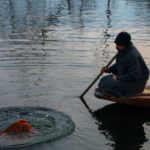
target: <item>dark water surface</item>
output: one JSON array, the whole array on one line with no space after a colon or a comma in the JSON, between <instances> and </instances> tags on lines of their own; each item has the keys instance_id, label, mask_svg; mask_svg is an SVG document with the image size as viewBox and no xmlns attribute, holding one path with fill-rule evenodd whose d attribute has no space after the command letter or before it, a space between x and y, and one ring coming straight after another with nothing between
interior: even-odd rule
<instances>
[{"instance_id":1,"label":"dark water surface","mask_svg":"<svg viewBox=\"0 0 150 150\"><path fill-rule=\"evenodd\" d=\"M98 110L93 118L78 98L77 98L99 72L100 68L107 63L116 52L114 43L113 42L116 34L124 29L132 34L134 44L138 47L140 51L143 55L148 66L150 67L150 0L1 0L0 3L0 93L1 107L10 106L40 106L49 107L66 113L71 116L76 125L76 131L71 135L52 143L46 143L21 149L52 150L64 150L68 148L71 150L113 150L135 150L142 149L146 150L150 149L150 124L150 111L133 109L118 105L110 105L104 108L103 107L112 103L105 101L100 101L93 97L93 90L96 86L87 94L86 99L88 103L93 110Z\"/></svg>"}]
</instances>

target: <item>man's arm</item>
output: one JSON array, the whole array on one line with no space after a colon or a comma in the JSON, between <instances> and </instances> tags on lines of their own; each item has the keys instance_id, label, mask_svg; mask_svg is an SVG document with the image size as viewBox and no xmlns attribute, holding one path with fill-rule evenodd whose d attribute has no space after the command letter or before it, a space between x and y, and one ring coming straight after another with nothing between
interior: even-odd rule
<instances>
[{"instance_id":1,"label":"man's arm","mask_svg":"<svg viewBox=\"0 0 150 150\"><path fill-rule=\"evenodd\" d=\"M118 80L126 82L135 81L139 79L140 79L141 75L141 71L140 64L138 58L139 57L133 56L135 57L130 58L132 57L128 58L127 64L128 72L125 74L121 75L117 77Z\"/></svg>"},{"instance_id":2,"label":"man's arm","mask_svg":"<svg viewBox=\"0 0 150 150\"><path fill-rule=\"evenodd\" d=\"M112 66L108 68L108 72L111 73L115 74L116 76L117 72L117 64L116 63L112 65Z\"/></svg>"}]
</instances>

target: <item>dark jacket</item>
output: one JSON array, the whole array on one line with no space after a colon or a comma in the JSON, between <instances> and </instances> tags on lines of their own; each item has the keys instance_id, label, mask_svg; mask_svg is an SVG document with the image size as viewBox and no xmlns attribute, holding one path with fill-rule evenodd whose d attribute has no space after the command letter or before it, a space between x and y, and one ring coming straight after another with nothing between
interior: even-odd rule
<instances>
[{"instance_id":1,"label":"dark jacket","mask_svg":"<svg viewBox=\"0 0 150 150\"><path fill-rule=\"evenodd\" d=\"M131 82L143 80L148 80L149 76L149 70L145 63L144 59L143 58L140 53L132 43L127 49L122 52L119 52L116 59L116 63L109 68L109 73L113 73L113 74L117 75L118 80L125 82Z\"/></svg>"}]
</instances>

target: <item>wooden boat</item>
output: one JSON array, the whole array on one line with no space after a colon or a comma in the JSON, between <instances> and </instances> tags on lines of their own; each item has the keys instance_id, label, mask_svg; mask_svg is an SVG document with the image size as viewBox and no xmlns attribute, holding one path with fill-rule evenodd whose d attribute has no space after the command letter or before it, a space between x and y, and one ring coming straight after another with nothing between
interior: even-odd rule
<instances>
[{"instance_id":1,"label":"wooden boat","mask_svg":"<svg viewBox=\"0 0 150 150\"><path fill-rule=\"evenodd\" d=\"M95 91L94 95L96 96L94 97L104 100L106 100L122 104L125 104L133 106L141 107L146 108L150 108L150 86L147 86L142 94L140 94L134 97L122 97L106 96L101 96Z\"/></svg>"}]
</instances>

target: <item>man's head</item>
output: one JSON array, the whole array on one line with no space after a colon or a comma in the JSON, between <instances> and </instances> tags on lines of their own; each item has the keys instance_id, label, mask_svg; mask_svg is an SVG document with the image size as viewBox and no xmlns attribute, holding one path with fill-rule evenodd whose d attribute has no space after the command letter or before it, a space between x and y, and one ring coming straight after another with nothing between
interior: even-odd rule
<instances>
[{"instance_id":1,"label":"man's head","mask_svg":"<svg viewBox=\"0 0 150 150\"><path fill-rule=\"evenodd\" d=\"M131 45L131 35L129 33L125 32L120 32L117 36L114 42L116 43L116 48L118 51L122 51L127 48L127 47Z\"/></svg>"}]
</instances>

